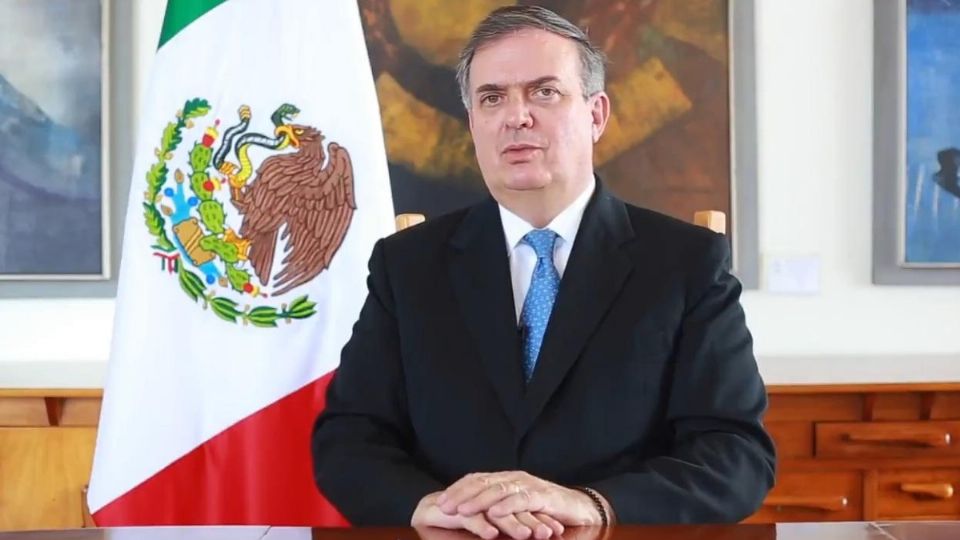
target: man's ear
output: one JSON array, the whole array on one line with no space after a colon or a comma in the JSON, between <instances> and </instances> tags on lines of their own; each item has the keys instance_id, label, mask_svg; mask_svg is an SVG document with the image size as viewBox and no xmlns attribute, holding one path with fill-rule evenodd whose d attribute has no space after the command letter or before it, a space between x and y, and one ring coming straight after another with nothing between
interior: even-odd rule
<instances>
[{"instance_id":1,"label":"man's ear","mask_svg":"<svg viewBox=\"0 0 960 540\"><path fill-rule=\"evenodd\" d=\"M589 98L590 102L592 122L593 142L597 143L602 135L609 119L611 105L609 96L602 90L593 95Z\"/></svg>"}]
</instances>

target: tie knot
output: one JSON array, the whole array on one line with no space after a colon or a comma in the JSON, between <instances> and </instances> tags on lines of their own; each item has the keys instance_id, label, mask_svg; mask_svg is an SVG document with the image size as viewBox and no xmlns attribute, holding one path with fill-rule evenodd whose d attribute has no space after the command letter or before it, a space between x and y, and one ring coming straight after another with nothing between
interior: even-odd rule
<instances>
[{"instance_id":1,"label":"tie knot","mask_svg":"<svg viewBox=\"0 0 960 540\"><path fill-rule=\"evenodd\" d=\"M552 261L553 254L555 243L558 237L557 233L549 229L535 229L526 234L520 241L532 247L538 258L547 258Z\"/></svg>"}]
</instances>

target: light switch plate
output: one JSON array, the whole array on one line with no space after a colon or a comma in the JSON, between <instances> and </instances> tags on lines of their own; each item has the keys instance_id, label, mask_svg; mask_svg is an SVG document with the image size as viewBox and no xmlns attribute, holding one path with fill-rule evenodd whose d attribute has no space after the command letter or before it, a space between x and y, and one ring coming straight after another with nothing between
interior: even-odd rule
<instances>
[{"instance_id":1,"label":"light switch plate","mask_svg":"<svg viewBox=\"0 0 960 540\"><path fill-rule=\"evenodd\" d=\"M820 287L821 264L820 257L816 255L776 255L766 257L764 269L766 290L773 293L785 294L812 295L819 293Z\"/></svg>"}]
</instances>

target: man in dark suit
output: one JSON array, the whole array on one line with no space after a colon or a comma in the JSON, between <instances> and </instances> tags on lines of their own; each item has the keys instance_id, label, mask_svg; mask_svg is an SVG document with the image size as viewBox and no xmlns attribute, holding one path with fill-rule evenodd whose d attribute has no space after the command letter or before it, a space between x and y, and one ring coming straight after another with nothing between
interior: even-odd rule
<instances>
[{"instance_id":1,"label":"man in dark suit","mask_svg":"<svg viewBox=\"0 0 960 540\"><path fill-rule=\"evenodd\" d=\"M468 530L488 539L502 532L519 540L559 535L565 526L609 523L733 522L756 510L774 481L774 449L760 422L767 403L739 301L740 285L729 273L729 245L723 235L623 203L605 190L593 174L592 150L607 122L611 105L603 89L603 56L577 27L544 8L516 6L497 10L481 23L463 52L458 76L480 167L492 198L473 207L432 220L377 242L370 263L369 294L328 391L326 408L317 421L312 440L317 485L352 523L430 526Z\"/></svg>"}]
</instances>

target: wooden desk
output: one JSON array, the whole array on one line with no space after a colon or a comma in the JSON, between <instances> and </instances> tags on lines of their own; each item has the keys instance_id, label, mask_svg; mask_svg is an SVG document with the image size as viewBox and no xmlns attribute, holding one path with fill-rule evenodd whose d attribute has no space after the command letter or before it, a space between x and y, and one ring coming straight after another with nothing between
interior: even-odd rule
<instances>
[{"instance_id":1,"label":"wooden desk","mask_svg":"<svg viewBox=\"0 0 960 540\"><path fill-rule=\"evenodd\" d=\"M906 522L888 523L851 522L847 523L755 524L694 526L616 527L610 529L590 528L572 528L564 534L563 540L955 540L960 537L960 522ZM419 531L409 528L316 529L254 526L250 527L158 527L101 529L71 529L55 531L33 531L0 533L0 540L478 540L473 536L464 532L433 529Z\"/></svg>"},{"instance_id":2,"label":"wooden desk","mask_svg":"<svg viewBox=\"0 0 960 540\"><path fill-rule=\"evenodd\" d=\"M764 420L779 449L777 484L758 513L748 520L757 523L783 522L868 521L960 519L960 383L854 385L775 385L768 388L771 406ZM88 482L100 404L100 390L0 390L0 529L70 528L84 525L82 488Z\"/></svg>"}]
</instances>

